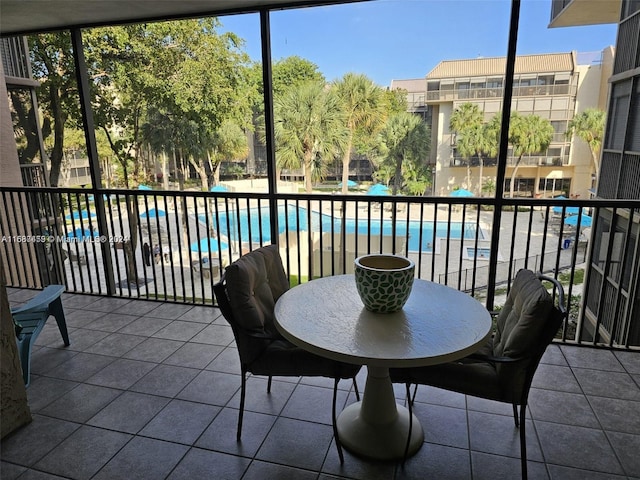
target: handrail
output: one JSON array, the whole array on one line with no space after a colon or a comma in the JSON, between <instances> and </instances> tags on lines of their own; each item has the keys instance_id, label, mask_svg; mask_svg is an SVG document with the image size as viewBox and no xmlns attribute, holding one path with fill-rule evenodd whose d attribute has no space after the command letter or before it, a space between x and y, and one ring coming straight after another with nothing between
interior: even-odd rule
<instances>
[{"instance_id":1,"label":"handrail","mask_svg":"<svg viewBox=\"0 0 640 480\"><path fill-rule=\"evenodd\" d=\"M608 224L598 224L602 215L640 216L640 200L524 199L500 199L489 197L421 197L320 194L261 193L59 188L51 187L0 187L1 232L0 252L6 260L8 286L36 289L50 283L65 284L68 292L115 296L201 305L214 304L213 286L226 265L247 251L276 241L280 246L285 268L293 285L313 278L350 272L355 255L378 252L404 254L415 260L417 277L453 286L485 301L492 295L501 298L502 285L507 285L520 267L541 270L555 278L565 271L572 281L580 271L591 273L581 285L568 287L568 298L571 315L564 326L568 341L580 337L573 334L574 321L581 325L591 321L600 331L629 331L624 322L598 312L601 302L584 292L628 270L612 268L625 249L634 248L627 236L605 246L601 237ZM582 215L574 227L561 220L573 210L588 214L592 233L583 233ZM95 220L95 195L103 196L107 232L101 232ZM620 314L625 311L625 295L619 295L611 309ZM208 260L212 274L191 267ZM500 225L493 225L495 208L501 208ZM113 276L115 292L108 292L109 275ZM495 261L490 261L488 252L493 247L497 253ZM101 252L106 247L112 257L111 264ZM277 218L279 227L274 238L272 227ZM594 247L600 249L596 260L591 259ZM503 232L494 241L491 231ZM618 343L613 334L605 343ZM157 259L152 250L157 244L159 251ZM131 271L138 272L134 282L130 277ZM128 222L129 215L135 215L136 222ZM142 251L147 242L148 256Z\"/></svg>"}]
</instances>

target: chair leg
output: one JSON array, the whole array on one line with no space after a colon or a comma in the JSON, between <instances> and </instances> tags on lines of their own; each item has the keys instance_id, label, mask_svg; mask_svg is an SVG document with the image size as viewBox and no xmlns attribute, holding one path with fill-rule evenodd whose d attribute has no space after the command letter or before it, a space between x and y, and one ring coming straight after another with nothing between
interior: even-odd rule
<instances>
[{"instance_id":1,"label":"chair leg","mask_svg":"<svg viewBox=\"0 0 640 480\"><path fill-rule=\"evenodd\" d=\"M237 441L239 442L241 439L242 428L244 408L245 404L246 386L246 371L243 369L241 373L241 395L240 402L238 423L237 430Z\"/></svg>"},{"instance_id":2,"label":"chair leg","mask_svg":"<svg viewBox=\"0 0 640 480\"><path fill-rule=\"evenodd\" d=\"M268 378L267 393L270 393L271 391L272 381L272 377L270 374Z\"/></svg>"},{"instance_id":3,"label":"chair leg","mask_svg":"<svg viewBox=\"0 0 640 480\"><path fill-rule=\"evenodd\" d=\"M337 426L337 417L336 413L337 407L337 397L339 378L335 378L334 381L333 402L332 409L332 422L333 430L339 457L341 465L344 463L344 456L341 443L339 437Z\"/></svg>"},{"instance_id":4,"label":"chair leg","mask_svg":"<svg viewBox=\"0 0 640 480\"><path fill-rule=\"evenodd\" d=\"M407 402L409 413L409 429L401 466L404 468L406 461L408 457L408 453L412 434L413 422L413 414L412 410L413 406L413 399L411 399L410 387L410 383L406 383L406 392ZM414 392L414 399L415 397L415 390ZM417 383L416 385L416 391L417 389Z\"/></svg>"},{"instance_id":5,"label":"chair leg","mask_svg":"<svg viewBox=\"0 0 640 480\"><path fill-rule=\"evenodd\" d=\"M516 403L513 403L513 410L514 420L516 428L520 427L519 426L518 411L518 407Z\"/></svg>"},{"instance_id":6,"label":"chair leg","mask_svg":"<svg viewBox=\"0 0 640 480\"><path fill-rule=\"evenodd\" d=\"M526 411L526 405L520 405L520 438L521 454L521 458L522 480L527 480L528 476L527 467L526 436L526 417L525 419Z\"/></svg>"},{"instance_id":7,"label":"chair leg","mask_svg":"<svg viewBox=\"0 0 640 480\"><path fill-rule=\"evenodd\" d=\"M414 402L416 397L418 388L418 384L416 383L415 385L413 394L410 398L410 403L413 405ZM409 395L408 398L409 400ZM407 385L409 385L408 383Z\"/></svg>"},{"instance_id":8,"label":"chair leg","mask_svg":"<svg viewBox=\"0 0 640 480\"><path fill-rule=\"evenodd\" d=\"M49 306L49 310L50 314L54 316L63 339L65 346L69 346L70 344L66 322L61 298L57 297Z\"/></svg>"},{"instance_id":9,"label":"chair leg","mask_svg":"<svg viewBox=\"0 0 640 480\"><path fill-rule=\"evenodd\" d=\"M353 379L353 384L354 390L356 397L357 401L360 401L360 396L358 387L355 376Z\"/></svg>"},{"instance_id":10,"label":"chair leg","mask_svg":"<svg viewBox=\"0 0 640 480\"><path fill-rule=\"evenodd\" d=\"M31 345L32 335L27 335L21 339L17 342L18 344L20 360L23 373L23 380L26 388L30 383L30 371Z\"/></svg>"}]
</instances>

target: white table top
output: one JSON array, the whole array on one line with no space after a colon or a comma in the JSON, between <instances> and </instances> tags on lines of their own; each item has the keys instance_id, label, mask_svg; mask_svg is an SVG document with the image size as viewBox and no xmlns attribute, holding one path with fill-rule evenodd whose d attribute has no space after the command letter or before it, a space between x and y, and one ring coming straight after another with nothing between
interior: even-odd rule
<instances>
[{"instance_id":1,"label":"white table top","mask_svg":"<svg viewBox=\"0 0 640 480\"><path fill-rule=\"evenodd\" d=\"M376 314L365 309L357 292L353 275L341 275L317 279L290 289L277 302L275 308L276 326L283 336L293 343L310 351L326 357L351 363L385 367L405 367L431 365L459 359L473 352L486 342L491 332L491 316L483 305L469 295L446 286L422 280L416 279L410 297L402 311L390 314Z\"/></svg>"}]
</instances>

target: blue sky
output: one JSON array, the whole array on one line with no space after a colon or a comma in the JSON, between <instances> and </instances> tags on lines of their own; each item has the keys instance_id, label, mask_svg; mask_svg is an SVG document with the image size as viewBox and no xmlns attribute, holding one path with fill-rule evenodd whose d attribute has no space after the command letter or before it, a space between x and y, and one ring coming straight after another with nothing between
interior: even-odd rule
<instances>
[{"instance_id":1,"label":"blue sky","mask_svg":"<svg viewBox=\"0 0 640 480\"><path fill-rule=\"evenodd\" d=\"M422 78L442 60L506 56L511 4L510 0L378 0L371 2L280 11L271 14L272 50L274 61L294 54L315 63L328 80L333 80L348 72L363 73L381 86L389 86L392 79ZM572 51L585 52L600 51L608 45L615 45L617 25L604 25L548 29L551 0L522 0L518 46L518 55ZM245 49L253 59L260 60L259 18L257 14L221 18L224 28L235 32L246 41Z\"/></svg>"}]
</instances>

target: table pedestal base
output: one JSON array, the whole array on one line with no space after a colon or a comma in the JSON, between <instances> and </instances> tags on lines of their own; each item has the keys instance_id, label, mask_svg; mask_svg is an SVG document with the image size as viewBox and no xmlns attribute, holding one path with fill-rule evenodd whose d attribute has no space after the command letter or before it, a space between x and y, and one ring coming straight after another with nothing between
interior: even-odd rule
<instances>
[{"instance_id":1,"label":"table pedestal base","mask_svg":"<svg viewBox=\"0 0 640 480\"><path fill-rule=\"evenodd\" d=\"M340 415L337 420L337 428L341 443L352 453L373 459L384 460L403 459L406 448L410 425L412 423L411 437L409 443L408 456L412 455L417 452L422 445L424 437L423 431L419 421L414 414L411 422L408 409L397 404L395 398L388 368L367 366L368 375L362 400L347 407Z\"/></svg>"},{"instance_id":2,"label":"table pedestal base","mask_svg":"<svg viewBox=\"0 0 640 480\"><path fill-rule=\"evenodd\" d=\"M367 422L362 418L361 401L348 406L339 416L337 424L340 441L345 448L355 454L363 457L380 460L395 460L403 458L409 431L409 412L405 407L397 405L397 417L391 423L377 424ZM413 415L412 433L409 445L408 456L415 454L423 444L424 434L420 423L417 418Z\"/></svg>"}]
</instances>

